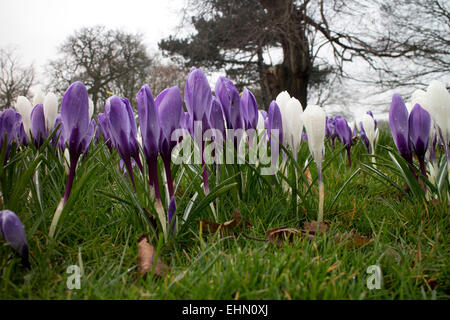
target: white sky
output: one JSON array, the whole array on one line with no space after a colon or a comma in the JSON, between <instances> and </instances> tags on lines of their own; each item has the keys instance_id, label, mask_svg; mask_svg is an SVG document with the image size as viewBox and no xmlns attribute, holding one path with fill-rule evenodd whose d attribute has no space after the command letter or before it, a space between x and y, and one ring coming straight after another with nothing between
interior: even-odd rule
<instances>
[{"instance_id":1,"label":"white sky","mask_svg":"<svg viewBox=\"0 0 450 320\"><path fill-rule=\"evenodd\" d=\"M28 63L34 62L37 67L42 67L49 59L54 58L57 52L57 47L71 34L76 30L82 27L98 25L103 25L109 28L117 28L134 33L138 32L144 35L145 44L151 49L155 50L160 39L168 36L175 31L180 22L179 9L184 4L184 0L157 1L153 0L70 0L0 0L0 47L13 46L17 48L24 61Z\"/></svg>"},{"instance_id":2,"label":"white sky","mask_svg":"<svg viewBox=\"0 0 450 320\"><path fill-rule=\"evenodd\" d=\"M185 0L168 0L164 1L152 0L21 0L0 0L0 48L11 46L15 47L25 63L34 63L38 72L38 81L42 81L42 74L43 68L49 60L55 58L58 46L71 34L76 30L82 27L98 25L103 25L109 28L118 28L128 32L143 34L145 43L151 51L156 51L158 41L172 34L178 36L185 35L189 31L177 29L181 21L180 10L185 4ZM342 101L338 100L326 107L326 111L332 114L343 112L350 116L357 117L371 109L383 118L389 105L391 93L380 98L384 105L374 107L373 97L357 101ZM343 90L350 92L356 97L354 83ZM367 88L362 88L361 96L366 96L371 90ZM210 78L210 82L214 84L219 74L213 74Z\"/></svg>"}]
</instances>

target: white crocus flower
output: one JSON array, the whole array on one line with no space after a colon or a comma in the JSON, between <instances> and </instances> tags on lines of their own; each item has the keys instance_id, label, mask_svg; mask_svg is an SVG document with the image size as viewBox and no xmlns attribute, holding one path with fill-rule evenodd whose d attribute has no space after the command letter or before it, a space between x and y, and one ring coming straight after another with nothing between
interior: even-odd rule
<instances>
[{"instance_id":1,"label":"white crocus flower","mask_svg":"<svg viewBox=\"0 0 450 320\"><path fill-rule=\"evenodd\" d=\"M302 118L308 138L308 143L310 151L317 165L319 189L319 205L317 222L321 223L323 220L324 185L322 179L322 163L324 159L325 149L324 143L325 137L326 119L326 115L322 108L316 105L309 105L303 113Z\"/></svg>"},{"instance_id":2,"label":"white crocus flower","mask_svg":"<svg viewBox=\"0 0 450 320\"><path fill-rule=\"evenodd\" d=\"M45 97L42 91L39 90L38 92L37 90L33 97L32 105L33 107L39 104L43 104Z\"/></svg>"},{"instance_id":3,"label":"white crocus flower","mask_svg":"<svg viewBox=\"0 0 450 320\"><path fill-rule=\"evenodd\" d=\"M45 97L43 102L44 116L46 123L46 127L49 132L53 130L56 119L58 112L58 100L55 94L51 93L48 93Z\"/></svg>"},{"instance_id":4,"label":"white crocus flower","mask_svg":"<svg viewBox=\"0 0 450 320\"><path fill-rule=\"evenodd\" d=\"M439 81L433 80L428 87L426 92L427 94L427 99L426 101L428 110L432 118L441 131L445 149L447 158L448 176L450 182L450 152L449 148L450 136L450 94L447 90L443 83Z\"/></svg>"},{"instance_id":5,"label":"white crocus flower","mask_svg":"<svg viewBox=\"0 0 450 320\"><path fill-rule=\"evenodd\" d=\"M303 109L300 101L295 98L291 98L288 102L286 106L287 124L287 130L288 130L286 135L288 139L287 141L292 149L295 161L297 159L297 155L300 147L303 128L303 123L302 119Z\"/></svg>"},{"instance_id":6,"label":"white crocus flower","mask_svg":"<svg viewBox=\"0 0 450 320\"><path fill-rule=\"evenodd\" d=\"M285 146L288 139L287 133L289 132L287 125L288 125L288 123L287 104L291 98L288 92L287 91L283 91L277 96L276 101L277 104L280 110L281 116L282 116L282 120L283 140Z\"/></svg>"},{"instance_id":7,"label":"white crocus flower","mask_svg":"<svg viewBox=\"0 0 450 320\"><path fill-rule=\"evenodd\" d=\"M90 98L89 100L89 119L92 119L93 114L94 110L94 105L92 100Z\"/></svg>"},{"instance_id":8,"label":"white crocus flower","mask_svg":"<svg viewBox=\"0 0 450 320\"><path fill-rule=\"evenodd\" d=\"M30 139L31 121L30 117L33 108L31 103L27 98L23 96L19 96L15 105L15 108L20 115L21 115L25 133Z\"/></svg>"},{"instance_id":9,"label":"white crocus flower","mask_svg":"<svg viewBox=\"0 0 450 320\"><path fill-rule=\"evenodd\" d=\"M429 112L431 116L434 120L437 125L441 130L445 144L448 145L450 138L450 94L447 90L443 83L435 80L430 83L427 89L427 96L426 105L423 107Z\"/></svg>"}]
</instances>

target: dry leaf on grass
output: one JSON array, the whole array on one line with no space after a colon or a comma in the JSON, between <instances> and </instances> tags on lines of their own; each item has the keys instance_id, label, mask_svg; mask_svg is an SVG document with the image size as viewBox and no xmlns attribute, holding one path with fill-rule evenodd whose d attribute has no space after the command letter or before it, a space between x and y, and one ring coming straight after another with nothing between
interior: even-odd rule
<instances>
[{"instance_id":1,"label":"dry leaf on grass","mask_svg":"<svg viewBox=\"0 0 450 320\"><path fill-rule=\"evenodd\" d=\"M154 262L156 255L156 251L152 244L150 243L147 235L142 235L138 240L138 260L139 272L142 277L144 275L153 268ZM169 267L162 262L163 261L158 257L155 268L154 273L155 274L162 277L169 271Z\"/></svg>"},{"instance_id":2,"label":"dry leaf on grass","mask_svg":"<svg viewBox=\"0 0 450 320\"><path fill-rule=\"evenodd\" d=\"M287 241L292 244L294 237L294 236L298 236L302 234L301 233L300 230L293 228L285 227L280 228L272 229L266 232L267 240L268 241L273 243L277 245L278 246L282 246L285 241Z\"/></svg>"},{"instance_id":3,"label":"dry leaf on grass","mask_svg":"<svg viewBox=\"0 0 450 320\"><path fill-rule=\"evenodd\" d=\"M218 223L206 220L203 219L199 221L203 230L209 233L214 233L219 232L223 236L232 235L234 234L233 230L243 223L243 220L239 210L235 209L234 212L234 219L231 220L224 223ZM252 225L247 221L245 221L244 227L247 228Z\"/></svg>"},{"instance_id":4,"label":"dry leaf on grass","mask_svg":"<svg viewBox=\"0 0 450 320\"><path fill-rule=\"evenodd\" d=\"M302 232L305 233L309 233L315 236L316 232L326 232L329 230L329 226L323 222L319 223L316 221L313 221L309 222L305 222L303 226Z\"/></svg>"},{"instance_id":5,"label":"dry leaf on grass","mask_svg":"<svg viewBox=\"0 0 450 320\"><path fill-rule=\"evenodd\" d=\"M371 238L350 232L351 233L336 234L335 236L335 240L340 243L341 242L347 241L346 245L350 248L358 246L363 246L372 242L373 242L373 239Z\"/></svg>"}]
</instances>

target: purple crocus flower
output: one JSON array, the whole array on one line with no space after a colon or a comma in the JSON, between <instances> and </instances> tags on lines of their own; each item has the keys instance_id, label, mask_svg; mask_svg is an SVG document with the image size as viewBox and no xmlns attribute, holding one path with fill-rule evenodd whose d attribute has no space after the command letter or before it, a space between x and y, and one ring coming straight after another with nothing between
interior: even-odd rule
<instances>
[{"instance_id":1,"label":"purple crocus flower","mask_svg":"<svg viewBox=\"0 0 450 320\"><path fill-rule=\"evenodd\" d=\"M123 160L127 169L134 187L135 185L133 176L131 159L133 158L136 162L142 171L142 165L139 158L139 149L136 137L137 131L133 113L127 99L122 99L116 96L114 96L109 99L109 112L106 114L108 118L111 137L113 145L117 149L120 156Z\"/></svg>"},{"instance_id":2,"label":"purple crocus flower","mask_svg":"<svg viewBox=\"0 0 450 320\"><path fill-rule=\"evenodd\" d=\"M210 124L212 128L216 130L222 134L222 142L225 136L225 126L223 110L222 106L218 98L214 96L212 103L210 118Z\"/></svg>"},{"instance_id":3,"label":"purple crocus flower","mask_svg":"<svg viewBox=\"0 0 450 320\"><path fill-rule=\"evenodd\" d=\"M189 74L186 82L184 95L185 99L185 103L188 111L193 122L198 121L202 121L204 114L208 112L211 106L212 95L210 86L206 77L200 69L192 68Z\"/></svg>"},{"instance_id":4,"label":"purple crocus flower","mask_svg":"<svg viewBox=\"0 0 450 320\"><path fill-rule=\"evenodd\" d=\"M239 95L239 92L234 85L232 81L225 77L219 77L215 87L215 91L216 95L222 104L223 110L227 124L227 128L236 130L238 129L242 129L244 124L243 121L243 117L241 111L241 99Z\"/></svg>"},{"instance_id":5,"label":"purple crocus flower","mask_svg":"<svg viewBox=\"0 0 450 320\"><path fill-rule=\"evenodd\" d=\"M392 100L389 113L389 124L394 142L401 155L408 163L412 165L412 158L411 151L409 143L409 133L408 116L408 112L405 104L403 100L399 94L394 94Z\"/></svg>"},{"instance_id":6,"label":"purple crocus flower","mask_svg":"<svg viewBox=\"0 0 450 320\"><path fill-rule=\"evenodd\" d=\"M337 136L335 125L336 127L336 120L333 118L328 118L328 115L326 118L326 137L331 137L332 143L333 148L335 144L335 139L338 135Z\"/></svg>"},{"instance_id":7,"label":"purple crocus flower","mask_svg":"<svg viewBox=\"0 0 450 320\"><path fill-rule=\"evenodd\" d=\"M180 128L181 119L184 118L183 102L179 88L175 86L176 87L167 88L159 94L155 101L156 108L158 113L159 125L161 129L159 144L159 150L164 164L170 197L174 195L173 183L170 166L171 160L171 154L173 149L177 143L177 141L172 141L172 135L174 131Z\"/></svg>"},{"instance_id":8,"label":"purple crocus flower","mask_svg":"<svg viewBox=\"0 0 450 320\"><path fill-rule=\"evenodd\" d=\"M61 151L64 151L65 147L65 137L63 127L61 121L61 114L58 114L56 117L55 121L54 128L58 127L57 132L53 135L52 140L52 144L54 148L57 145ZM58 126L59 124L59 128Z\"/></svg>"},{"instance_id":9,"label":"purple crocus flower","mask_svg":"<svg viewBox=\"0 0 450 320\"><path fill-rule=\"evenodd\" d=\"M241 98L241 107L244 120L245 128L246 130L251 129L256 129L257 124L258 120L258 106L255 98L251 91L246 88L245 88L242 93Z\"/></svg>"},{"instance_id":10,"label":"purple crocus flower","mask_svg":"<svg viewBox=\"0 0 450 320\"><path fill-rule=\"evenodd\" d=\"M264 119L264 120L268 118L268 113L264 110L259 110L261 113Z\"/></svg>"},{"instance_id":11,"label":"purple crocus flower","mask_svg":"<svg viewBox=\"0 0 450 320\"><path fill-rule=\"evenodd\" d=\"M109 122L108 117L105 113L99 113L97 117L99 127L102 135L107 147L111 154L112 154L113 149L112 148L112 143L111 139Z\"/></svg>"},{"instance_id":12,"label":"purple crocus flower","mask_svg":"<svg viewBox=\"0 0 450 320\"><path fill-rule=\"evenodd\" d=\"M425 160L425 154L427 149L430 129L431 127L431 118L429 113L417 103L413 108L410 114L409 119L409 135L412 147L418 158L422 174L426 177Z\"/></svg>"},{"instance_id":13,"label":"purple crocus flower","mask_svg":"<svg viewBox=\"0 0 450 320\"><path fill-rule=\"evenodd\" d=\"M375 124L374 129L375 131L377 128L377 120L375 119L373 114L372 111L371 112L370 110L365 113L369 115L373 118Z\"/></svg>"},{"instance_id":14,"label":"purple crocus flower","mask_svg":"<svg viewBox=\"0 0 450 320\"><path fill-rule=\"evenodd\" d=\"M154 189L156 198L159 203L161 198L160 194L157 170L157 160L159 149L159 139L161 130L159 126L158 114L156 108L152 93L148 85L144 85L139 91L136 98L137 100L137 105L140 128L141 132L143 149L149 170L149 183Z\"/></svg>"},{"instance_id":15,"label":"purple crocus flower","mask_svg":"<svg viewBox=\"0 0 450 320\"><path fill-rule=\"evenodd\" d=\"M0 113L0 153L3 148L6 140L6 155L4 161L5 165L9 157L12 142L15 140L18 142L21 140L21 128L23 131L23 127L21 121L21 116L16 111L11 108L9 108L4 110L4 111Z\"/></svg>"},{"instance_id":16,"label":"purple crocus flower","mask_svg":"<svg viewBox=\"0 0 450 320\"><path fill-rule=\"evenodd\" d=\"M29 268L30 266L28 258L28 247L25 229L23 224L17 215L13 212L9 210L2 210L0 213L0 237L2 236L22 258L22 264Z\"/></svg>"},{"instance_id":17,"label":"purple crocus flower","mask_svg":"<svg viewBox=\"0 0 450 320\"><path fill-rule=\"evenodd\" d=\"M347 122L343 117L337 117L337 119L335 123L335 129L337 134L341 140L347 151L348 161L348 166L351 167L351 155L350 151L352 143L352 131Z\"/></svg>"},{"instance_id":18,"label":"purple crocus flower","mask_svg":"<svg viewBox=\"0 0 450 320\"><path fill-rule=\"evenodd\" d=\"M279 153L279 144L283 144L283 135L282 118L281 113L279 107L275 101L272 101L269 107L268 117L269 121L268 126L268 131L270 135L270 141L272 160L272 165L278 163ZM276 134L276 130L278 130L278 137Z\"/></svg>"},{"instance_id":19,"label":"purple crocus flower","mask_svg":"<svg viewBox=\"0 0 450 320\"><path fill-rule=\"evenodd\" d=\"M68 146L70 157L70 166L68 179L64 196L64 204L69 197L75 175L76 167L79 158L81 154L86 152L93 134L93 123L89 121L89 110L88 93L86 88L82 82L75 82L68 88L63 98L61 108L61 120L66 141L68 142Z\"/></svg>"},{"instance_id":20,"label":"purple crocus flower","mask_svg":"<svg viewBox=\"0 0 450 320\"><path fill-rule=\"evenodd\" d=\"M39 149L42 144L47 137L47 132L44 114L44 111L43 104L37 104L33 109L31 113L30 119L31 121L31 131L33 138L34 143L37 149L38 148Z\"/></svg>"}]
</instances>

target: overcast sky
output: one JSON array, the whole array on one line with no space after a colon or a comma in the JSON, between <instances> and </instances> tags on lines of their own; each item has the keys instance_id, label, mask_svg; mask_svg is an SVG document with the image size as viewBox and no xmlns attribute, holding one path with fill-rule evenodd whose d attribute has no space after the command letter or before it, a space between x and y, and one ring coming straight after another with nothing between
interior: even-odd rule
<instances>
[{"instance_id":1,"label":"overcast sky","mask_svg":"<svg viewBox=\"0 0 450 320\"><path fill-rule=\"evenodd\" d=\"M119 28L124 31L143 34L145 43L150 50L157 51L157 44L159 40L172 34L179 35L188 31L177 29L181 21L180 11L186 0L170 0L166 1L148 0L71 0L0 0L0 48L11 46L16 47L24 62L33 63L37 67L38 75L38 80L42 80L43 67L51 59L55 58L58 46L71 34L76 30L82 27L98 25L103 25L109 28ZM334 114L350 109L353 116L357 117L373 107L373 100L369 99L365 101L352 102L339 100L326 107L326 111ZM374 112L386 118L387 105L375 108ZM354 85L350 85L351 96L357 96ZM219 75L215 73L210 80L213 84ZM366 95L369 91L364 87L361 95ZM386 98L382 98L383 103Z\"/></svg>"},{"instance_id":2,"label":"overcast sky","mask_svg":"<svg viewBox=\"0 0 450 320\"><path fill-rule=\"evenodd\" d=\"M184 4L184 0L155 1L129 0L124 1L114 0L78 0L74 1L62 0L0 0L0 47L5 47L11 45L16 47L23 58L24 62L34 62L37 67L44 65L48 60L55 57L59 45L71 34L76 30L82 27L97 25L103 25L109 28L117 28L134 33L139 32L144 35L145 43L150 49L156 50L158 40L169 35L175 31L180 22L179 9Z\"/></svg>"}]
</instances>

